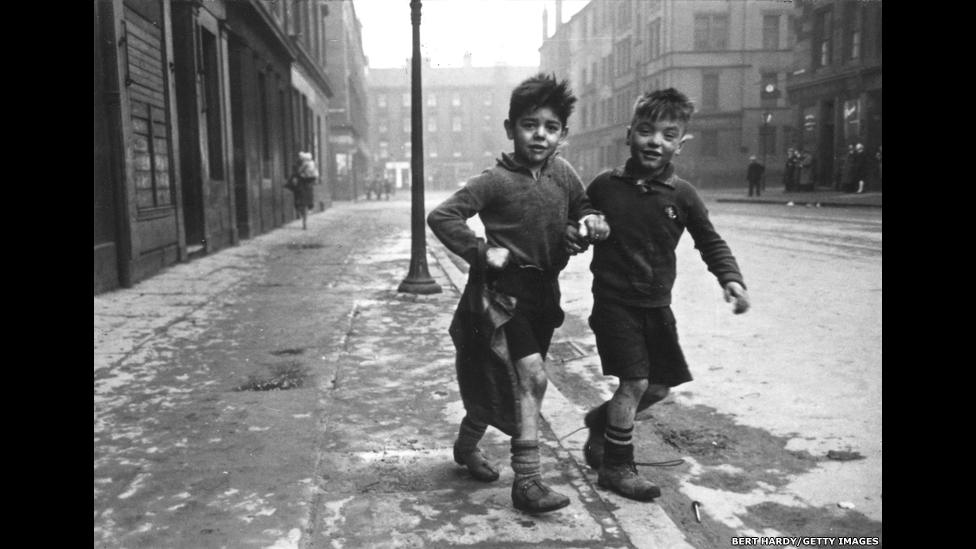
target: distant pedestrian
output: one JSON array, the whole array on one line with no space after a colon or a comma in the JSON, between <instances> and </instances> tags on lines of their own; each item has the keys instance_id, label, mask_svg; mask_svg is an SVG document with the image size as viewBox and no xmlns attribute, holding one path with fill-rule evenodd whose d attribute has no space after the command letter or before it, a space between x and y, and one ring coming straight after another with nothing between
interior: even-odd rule
<instances>
[{"instance_id":1,"label":"distant pedestrian","mask_svg":"<svg viewBox=\"0 0 976 549\"><path fill-rule=\"evenodd\" d=\"M612 398L585 414L584 422L590 433L583 452L587 463L598 471L598 484L631 499L645 501L660 496L660 488L637 474L634 459L634 426L640 412L667 396L671 387L693 380L679 343L671 302L676 272L675 251L686 227L700 256L723 289L725 301L734 303L733 313L744 313L751 307L743 278L730 248L712 226L705 204L692 185L676 175L672 158L680 152L694 107L686 95L673 88L643 94L637 101L627 135L631 156L623 167L599 174L586 189L592 205L606 215L611 229L607 240L595 243L590 268L593 274L593 307L589 322L594 334L604 374L619 378L619 384Z\"/></svg>"},{"instance_id":2,"label":"distant pedestrian","mask_svg":"<svg viewBox=\"0 0 976 549\"><path fill-rule=\"evenodd\" d=\"M877 184L876 191L881 191L883 182L882 177L882 147L883 146L879 145L875 156L876 160Z\"/></svg>"},{"instance_id":3,"label":"distant pedestrian","mask_svg":"<svg viewBox=\"0 0 976 549\"><path fill-rule=\"evenodd\" d=\"M285 187L293 192L296 217L301 217L303 230L307 230L307 219L308 211L314 208L314 198L313 185L317 182L319 175L317 168L311 153L307 152L298 152L299 158Z\"/></svg>"},{"instance_id":4,"label":"distant pedestrian","mask_svg":"<svg viewBox=\"0 0 976 549\"><path fill-rule=\"evenodd\" d=\"M797 173L799 169L799 163L797 151L791 146L787 151L784 168L783 176L784 192L790 192L794 190Z\"/></svg>"},{"instance_id":5,"label":"distant pedestrian","mask_svg":"<svg viewBox=\"0 0 976 549\"><path fill-rule=\"evenodd\" d=\"M755 155L749 157L749 162L746 175L746 179L748 183L748 196L753 196L753 190L754 188L757 197L761 195L761 188L765 170L765 166L758 161Z\"/></svg>"},{"instance_id":6,"label":"distant pedestrian","mask_svg":"<svg viewBox=\"0 0 976 549\"><path fill-rule=\"evenodd\" d=\"M842 158L840 173L841 174L837 185L834 189L838 190L846 190L850 180L853 166L853 158L855 154L854 145L850 143L847 148L846 153Z\"/></svg>"},{"instance_id":7,"label":"distant pedestrian","mask_svg":"<svg viewBox=\"0 0 976 549\"><path fill-rule=\"evenodd\" d=\"M381 183L382 189L385 195L385 199L389 201L390 197L392 188L392 184L388 177L382 177Z\"/></svg>"},{"instance_id":8,"label":"distant pedestrian","mask_svg":"<svg viewBox=\"0 0 976 549\"><path fill-rule=\"evenodd\" d=\"M470 264L468 281L449 330L457 351L456 370L465 412L454 447L454 461L465 466L474 478L488 482L498 479L500 473L487 461L477 446L489 424L511 436L511 465L515 475L511 493L514 508L531 514L552 511L568 506L571 500L542 482L538 419L548 380L543 364L555 329L563 323L558 276L568 262L567 223L582 223L593 239L605 238L610 232L601 214L590 206L577 172L556 152L567 136L566 124L576 101L565 80L557 82L554 75L539 74L520 83L511 94L508 119L503 122L509 139L514 141L514 153L503 153L495 165L473 178L427 215L429 227L445 246ZM484 226L486 240L480 239L465 221L478 214Z\"/></svg>"},{"instance_id":9,"label":"distant pedestrian","mask_svg":"<svg viewBox=\"0 0 976 549\"><path fill-rule=\"evenodd\" d=\"M851 158L851 163L850 178L847 185L847 192L858 193L864 193L865 179L867 175L867 160L863 144L859 142L854 145L854 153Z\"/></svg>"}]
</instances>

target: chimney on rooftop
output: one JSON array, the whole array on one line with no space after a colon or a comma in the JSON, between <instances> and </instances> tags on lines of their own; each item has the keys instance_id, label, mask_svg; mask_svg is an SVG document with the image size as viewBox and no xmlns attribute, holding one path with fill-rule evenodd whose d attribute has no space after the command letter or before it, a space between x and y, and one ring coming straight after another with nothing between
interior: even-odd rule
<instances>
[{"instance_id":1,"label":"chimney on rooftop","mask_svg":"<svg viewBox=\"0 0 976 549\"><path fill-rule=\"evenodd\" d=\"M472 53L470 52L465 52L463 58L463 66L466 68L470 68L472 64Z\"/></svg>"},{"instance_id":2,"label":"chimney on rooftop","mask_svg":"<svg viewBox=\"0 0 976 549\"><path fill-rule=\"evenodd\" d=\"M542 18L543 26L542 25L543 33L543 42L549 38L548 33L548 13L547 8L544 7L542 14Z\"/></svg>"}]
</instances>

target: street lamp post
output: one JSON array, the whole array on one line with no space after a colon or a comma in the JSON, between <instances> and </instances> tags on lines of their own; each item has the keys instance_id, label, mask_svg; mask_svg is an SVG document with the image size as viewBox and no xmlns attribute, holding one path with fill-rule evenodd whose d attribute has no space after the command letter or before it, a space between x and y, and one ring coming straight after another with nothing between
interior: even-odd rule
<instances>
[{"instance_id":1,"label":"street lamp post","mask_svg":"<svg viewBox=\"0 0 976 549\"><path fill-rule=\"evenodd\" d=\"M442 289L429 274L426 257L426 242L424 201L423 143L420 41L421 0L410 0L413 39L411 81L412 85L411 98L411 145L411 233L412 240L410 265L408 274L398 287L399 292L419 294L429 294L440 293Z\"/></svg>"}]
</instances>

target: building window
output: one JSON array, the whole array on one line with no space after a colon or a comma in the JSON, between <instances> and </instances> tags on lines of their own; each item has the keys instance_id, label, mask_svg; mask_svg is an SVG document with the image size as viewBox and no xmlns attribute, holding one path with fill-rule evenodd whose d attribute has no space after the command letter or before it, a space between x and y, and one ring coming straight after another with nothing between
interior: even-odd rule
<instances>
[{"instance_id":1,"label":"building window","mask_svg":"<svg viewBox=\"0 0 976 549\"><path fill-rule=\"evenodd\" d=\"M409 93L402 93L402 106L405 107L410 107L411 103L411 94Z\"/></svg>"},{"instance_id":2,"label":"building window","mask_svg":"<svg viewBox=\"0 0 976 549\"><path fill-rule=\"evenodd\" d=\"M655 19L650 24L648 28L648 50L649 59L655 59L661 56L660 45L660 39L661 19Z\"/></svg>"},{"instance_id":3,"label":"building window","mask_svg":"<svg viewBox=\"0 0 976 549\"><path fill-rule=\"evenodd\" d=\"M713 129L700 130L701 142L701 155L705 157L715 157L719 156L719 148L718 131Z\"/></svg>"},{"instance_id":4,"label":"building window","mask_svg":"<svg viewBox=\"0 0 976 549\"><path fill-rule=\"evenodd\" d=\"M462 130L461 118L459 117L453 117L452 120L452 131L455 132L461 132Z\"/></svg>"},{"instance_id":5,"label":"building window","mask_svg":"<svg viewBox=\"0 0 976 549\"><path fill-rule=\"evenodd\" d=\"M593 61L591 66L590 75L590 82L593 82L597 80L597 62Z\"/></svg>"},{"instance_id":6,"label":"building window","mask_svg":"<svg viewBox=\"0 0 976 549\"><path fill-rule=\"evenodd\" d=\"M780 35L780 15L763 15L763 31L762 35L763 45L763 49L770 50L779 49Z\"/></svg>"},{"instance_id":7,"label":"building window","mask_svg":"<svg viewBox=\"0 0 976 549\"><path fill-rule=\"evenodd\" d=\"M382 109L388 108L387 107L387 96L384 94L379 94L377 97L377 106Z\"/></svg>"},{"instance_id":8,"label":"building window","mask_svg":"<svg viewBox=\"0 0 976 549\"><path fill-rule=\"evenodd\" d=\"M389 157L389 143L386 141L379 141L379 154L380 158L384 158L384 159Z\"/></svg>"},{"instance_id":9,"label":"building window","mask_svg":"<svg viewBox=\"0 0 976 549\"><path fill-rule=\"evenodd\" d=\"M430 117L432 118L428 118L427 124L427 128L428 132L435 132L437 131L437 127L436 118Z\"/></svg>"},{"instance_id":10,"label":"building window","mask_svg":"<svg viewBox=\"0 0 976 549\"><path fill-rule=\"evenodd\" d=\"M846 59L851 60L855 60L859 59L861 55L862 25L861 9L857 2L851 2L845 5L845 23L846 27L845 38L845 49Z\"/></svg>"},{"instance_id":11,"label":"building window","mask_svg":"<svg viewBox=\"0 0 976 549\"><path fill-rule=\"evenodd\" d=\"M629 37L615 45L615 53L614 57L616 60L615 75L619 76L628 73L631 69L631 42Z\"/></svg>"},{"instance_id":12,"label":"building window","mask_svg":"<svg viewBox=\"0 0 976 549\"><path fill-rule=\"evenodd\" d=\"M462 153L458 151L454 151L452 155L455 158L460 158L462 155Z\"/></svg>"},{"instance_id":13,"label":"building window","mask_svg":"<svg viewBox=\"0 0 976 549\"><path fill-rule=\"evenodd\" d=\"M702 80L702 110L716 110L719 108L719 73L704 73Z\"/></svg>"},{"instance_id":14,"label":"building window","mask_svg":"<svg viewBox=\"0 0 976 549\"><path fill-rule=\"evenodd\" d=\"M586 127L587 119L588 112L587 105L582 105L581 110L580 118L582 127Z\"/></svg>"},{"instance_id":15,"label":"building window","mask_svg":"<svg viewBox=\"0 0 976 549\"><path fill-rule=\"evenodd\" d=\"M459 93L458 92L454 92L452 96L451 105L454 107L460 107L461 105L461 98Z\"/></svg>"},{"instance_id":16,"label":"building window","mask_svg":"<svg viewBox=\"0 0 976 549\"><path fill-rule=\"evenodd\" d=\"M409 117L406 117L402 118L402 131L405 133L410 133L411 131L411 120Z\"/></svg>"},{"instance_id":17,"label":"building window","mask_svg":"<svg viewBox=\"0 0 976 549\"><path fill-rule=\"evenodd\" d=\"M427 105L427 106L432 107L436 107L437 103L436 96L435 94L428 94Z\"/></svg>"},{"instance_id":18,"label":"building window","mask_svg":"<svg viewBox=\"0 0 976 549\"><path fill-rule=\"evenodd\" d=\"M388 125L387 121L383 120L385 121L380 121L378 124L378 129L380 133L384 134L388 133Z\"/></svg>"},{"instance_id":19,"label":"building window","mask_svg":"<svg viewBox=\"0 0 976 549\"><path fill-rule=\"evenodd\" d=\"M491 106L493 103L493 96L490 92L485 95L484 100L484 106Z\"/></svg>"},{"instance_id":20,"label":"building window","mask_svg":"<svg viewBox=\"0 0 976 549\"><path fill-rule=\"evenodd\" d=\"M697 14L694 18L694 50L723 50L727 48L728 40L728 17L723 14Z\"/></svg>"},{"instance_id":21,"label":"building window","mask_svg":"<svg viewBox=\"0 0 976 549\"><path fill-rule=\"evenodd\" d=\"M616 26L620 28L629 28L632 19L631 14L631 0L619 0L617 5L616 18Z\"/></svg>"},{"instance_id":22,"label":"building window","mask_svg":"<svg viewBox=\"0 0 976 549\"><path fill-rule=\"evenodd\" d=\"M814 46L813 50L814 60L813 64L815 68L829 65L831 58L832 10L828 9L824 9L815 15L814 26Z\"/></svg>"}]
</instances>

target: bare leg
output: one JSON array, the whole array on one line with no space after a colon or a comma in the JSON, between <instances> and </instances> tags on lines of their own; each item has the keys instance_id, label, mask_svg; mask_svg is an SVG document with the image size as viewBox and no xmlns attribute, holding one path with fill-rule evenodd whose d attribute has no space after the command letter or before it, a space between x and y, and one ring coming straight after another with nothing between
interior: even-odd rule
<instances>
[{"instance_id":1,"label":"bare leg","mask_svg":"<svg viewBox=\"0 0 976 549\"><path fill-rule=\"evenodd\" d=\"M544 360L538 352L515 361L520 400L519 413L521 421L521 431L518 438L513 438L511 443L512 463L515 478L512 489L513 505L518 509L528 513L540 513L556 510L567 506L570 502L569 498L550 489L542 483L541 472L541 463L538 440L539 430L538 420L542 402L548 382L544 367Z\"/></svg>"}]
</instances>

